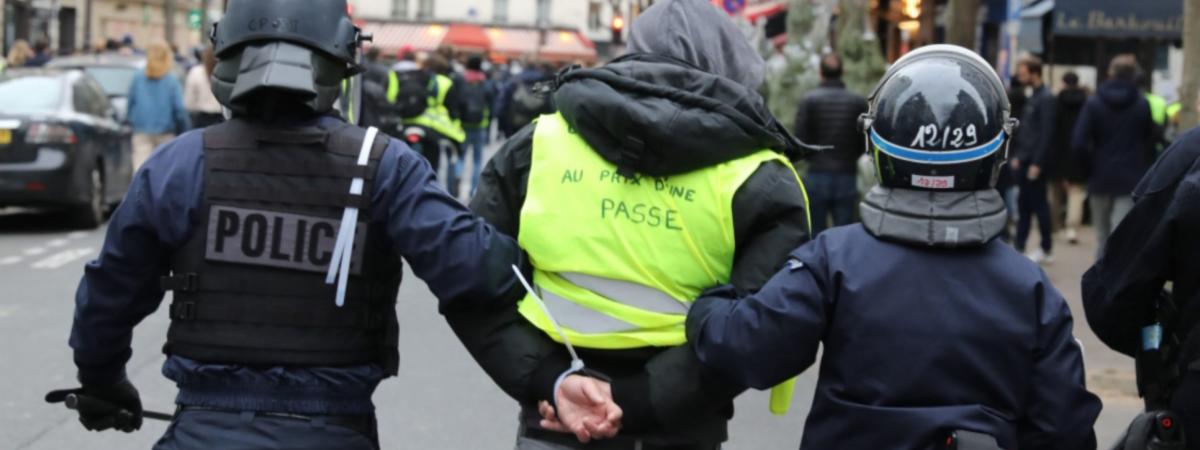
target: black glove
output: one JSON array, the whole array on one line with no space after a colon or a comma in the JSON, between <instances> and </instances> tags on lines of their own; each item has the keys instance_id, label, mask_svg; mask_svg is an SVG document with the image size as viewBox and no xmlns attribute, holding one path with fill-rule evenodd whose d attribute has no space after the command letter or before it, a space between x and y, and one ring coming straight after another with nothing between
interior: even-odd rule
<instances>
[{"instance_id":1,"label":"black glove","mask_svg":"<svg viewBox=\"0 0 1200 450\"><path fill-rule=\"evenodd\" d=\"M81 424L89 431L102 431L112 428L128 433L140 429L143 420L142 415L143 410L137 389L126 379L115 384L104 386L92 386L86 385L80 388L51 391L45 397L45 401L49 403L65 402L67 407L78 412Z\"/></svg>"}]
</instances>

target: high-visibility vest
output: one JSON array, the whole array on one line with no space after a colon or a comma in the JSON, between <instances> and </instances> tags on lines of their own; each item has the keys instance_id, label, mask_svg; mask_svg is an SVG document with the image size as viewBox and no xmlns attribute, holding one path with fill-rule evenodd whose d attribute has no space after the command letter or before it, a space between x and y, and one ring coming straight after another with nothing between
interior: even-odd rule
<instances>
[{"instance_id":1,"label":"high-visibility vest","mask_svg":"<svg viewBox=\"0 0 1200 450\"><path fill-rule=\"evenodd\" d=\"M429 83L433 83L437 90L433 95L429 96L427 109L418 117L402 120L404 124L421 126L431 129L460 144L465 141L466 135L459 120L451 118L445 103L446 98L453 84L453 80L445 75L435 74ZM388 103L395 103L399 94L399 77L392 70L389 74L389 84L387 94Z\"/></svg>"},{"instance_id":2,"label":"high-visibility vest","mask_svg":"<svg viewBox=\"0 0 1200 450\"><path fill-rule=\"evenodd\" d=\"M1182 109L1182 104L1179 102L1175 102L1169 105L1168 104L1166 111L1168 120L1173 121L1175 120Z\"/></svg>"},{"instance_id":3,"label":"high-visibility vest","mask_svg":"<svg viewBox=\"0 0 1200 450\"><path fill-rule=\"evenodd\" d=\"M1152 93L1146 93L1145 97L1149 104L1152 118L1155 124L1161 126L1165 125L1167 117L1167 104L1164 98Z\"/></svg>"},{"instance_id":4,"label":"high-visibility vest","mask_svg":"<svg viewBox=\"0 0 1200 450\"><path fill-rule=\"evenodd\" d=\"M519 242L534 266L533 286L573 346L596 349L620 349L676 346L686 343L685 322L689 306L704 289L729 283L735 252L733 197L740 187L761 165L774 161L792 168L789 160L768 148L738 159L688 173L659 178L638 175L622 176L616 166L601 157L556 114L539 117L534 132L527 195L520 214ZM528 295L519 303L519 311L527 320L556 341L562 340L542 308ZM779 409L773 398L771 410L786 409L786 400Z\"/></svg>"}]
</instances>

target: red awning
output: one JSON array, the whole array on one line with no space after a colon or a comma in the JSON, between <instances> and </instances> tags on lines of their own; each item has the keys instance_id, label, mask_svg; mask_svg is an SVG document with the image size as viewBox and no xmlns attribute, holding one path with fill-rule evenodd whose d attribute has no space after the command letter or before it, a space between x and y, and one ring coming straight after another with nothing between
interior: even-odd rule
<instances>
[{"instance_id":1,"label":"red awning","mask_svg":"<svg viewBox=\"0 0 1200 450\"><path fill-rule=\"evenodd\" d=\"M532 57L537 53L539 40L538 31L530 29L508 28L493 27L487 29L486 33L490 40L493 59Z\"/></svg>"},{"instance_id":2,"label":"red awning","mask_svg":"<svg viewBox=\"0 0 1200 450\"><path fill-rule=\"evenodd\" d=\"M757 21L771 16L784 11L787 9L787 3L783 1L768 1L746 6L742 13L743 17L752 23L756 23Z\"/></svg>"},{"instance_id":3,"label":"red awning","mask_svg":"<svg viewBox=\"0 0 1200 450\"><path fill-rule=\"evenodd\" d=\"M449 25L448 30L442 40L442 44L451 46L458 50L486 52L490 46L490 40L482 27L474 24L463 24L455 23Z\"/></svg>"},{"instance_id":4,"label":"red awning","mask_svg":"<svg viewBox=\"0 0 1200 450\"><path fill-rule=\"evenodd\" d=\"M545 43L539 50L539 58L543 60L569 62L580 60L587 62L596 61L597 54L593 43L578 32L561 30L552 30L547 32Z\"/></svg>"},{"instance_id":5,"label":"red awning","mask_svg":"<svg viewBox=\"0 0 1200 450\"><path fill-rule=\"evenodd\" d=\"M435 51L442 42L447 32L447 26L439 24L408 24L367 22L363 28L363 32L374 34L373 45L379 47L386 53L394 53L407 46L414 51Z\"/></svg>"}]
</instances>

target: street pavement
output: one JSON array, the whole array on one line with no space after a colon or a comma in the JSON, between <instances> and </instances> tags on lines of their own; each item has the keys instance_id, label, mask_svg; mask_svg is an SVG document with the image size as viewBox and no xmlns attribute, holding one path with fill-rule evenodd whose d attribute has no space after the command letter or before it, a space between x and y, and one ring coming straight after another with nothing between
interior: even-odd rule
<instances>
[{"instance_id":1,"label":"street pavement","mask_svg":"<svg viewBox=\"0 0 1200 450\"><path fill-rule=\"evenodd\" d=\"M86 448L109 449L148 449L166 429L166 423L147 421L141 431L131 434L113 432L91 433L84 430L70 411L43 403L42 396L51 389L75 387L74 369L67 341L73 309L73 296L85 262L94 258L103 241L103 230L77 232L61 226L65 219L54 215L38 215L23 211L0 211L0 342L4 343L0 376L0 448L50 450ZM374 397L379 409L380 435L386 449L509 449L514 444L517 408L478 368L436 311L436 301L423 283L406 270L398 308L401 325L401 375L385 381ZM1132 361L1105 348L1087 328L1079 300L1079 278L1089 264L1094 245L1086 233L1082 245L1071 247L1061 244L1054 264L1046 267L1054 283L1069 299L1076 317L1075 332L1084 346L1090 387L1104 398L1106 408L1096 428L1103 449L1115 438L1139 408L1133 386ZM779 418L767 413L768 395L755 390L738 398L727 449L797 449L817 372L816 366L801 375L791 413ZM135 330L133 355L127 370L147 409L172 412L174 388L159 372L163 359L161 348L168 322L165 307L161 307Z\"/></svg>"}]
</instances>

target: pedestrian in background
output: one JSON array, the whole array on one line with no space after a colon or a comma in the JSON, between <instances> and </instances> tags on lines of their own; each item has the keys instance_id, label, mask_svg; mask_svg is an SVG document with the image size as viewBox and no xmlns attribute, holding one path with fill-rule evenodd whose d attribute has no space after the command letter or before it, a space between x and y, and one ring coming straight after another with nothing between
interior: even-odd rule
<instances>
[{"instance_id":1,"label":"pedestrian in background","mask_svg":"<svg viewBox=\"0 0 1200 450\"><path fill-rule=\"evenodd\" d=\"M27 41L21 40L16 40L13 44L7 56L7 66L14 68L25 67L28 60L33 57L33 52Z\"/></svg>"},{"instance_id":2,"label":"pedestrian in background","mask_svg":"<svg viewBox=\"0 0 1200 450\"><path fill-rule=\"evenodd\" d=\"M168 45L162 41L155 41L146 48L146 63L145 70L134 77L129 91L128 104L128 120L133 129L133 160L134 170L140 167L156 148L169 141L178 133L191 128L190 121L182 97L180 83L171 72L173 56Z\"/></svg>"},{"instance_id":3,"label":"pedestrian in background","mask_svg":"<svg viewBox=\"0 0 1200 450\"><path fill-rule=\"evenodd\" d=\"M47 42L42 40L39 40L34 43L33 50L33 54L25 63L24 67L42 67L50 61L54 57L49 50L49 46Z\"/></svg>"},{"instance_id":4,"label":"pedestrian in background","mask_svg":"<svg viewBox=\"0 0 1200 450\"><path fill-rule=\"evenodd\" d=\"M219 123L224 120L221 105L213 94L210 80L216 61L211 48L205 48L201 55L201 64L197 64L188 71L184 89L184 105L189 114L192 124L196 128L202 128Z\"/></svg>"},{"instance_id":5,"label":"pedestrian in background","mask_svg":"<svg viewBox=\"0 0 1200 450\"><path fill-rule=\"evenodd\" d=\"M1050 163L1053 167L1053 180L1051 184L1055 191L1052 198L1060 200L1065 198L1065 208L1065 235L1069 243L1073 245L1078 242L1078 230L1081 225L1086 196L1087 164L1078 153L1071 150L1071 135L1088 96L1088 91L1079 85L1079 76L1074 72L1067 72L1062 78L1065 88L1057 95L1056 123L1052 148L1054 157ZM1062 211L1056 211L1052 208L1055 218L1061 217ZM1052 205L1064 203L1055 200Z\"/></svg>"},{"instance_id":6,"label":"pedestrian in background","mask_svg":"<svg viewBox=\"0 0 1200 450\"><path fill-rule=\"evenodd\" d=\"M820 67L821 83L817 88L805 94L801 100L795 118L795 134L802 142L831 146L831 150L814 153L808 160L808 170L805 180L813 221L812 227L814 236L827 228L828 216L832 216L833 227L854 223L855 210L859 197L856 181L856 162L866 149L866 143L858 129L858 117L869 109L865 98L847 90L842 80L842 60L835 54L826 54L821 58Z\"/></svg>"},{"instance_id":7,"label":"pedestrian in background","mask_svg":"<svg viewBox=\"0 0 1200 450\"><path fill-rule=\"evenodd\" d=\"M467 61L463 84L460 90L461 114L461 121L466 134L466 140L464 144L464 152L469 151L472 159L471 192L473 196L478 184L482 166L482 159L485 148L489 140L491 121L491 106L495 98L495 88L483 70L483 59L479 56L471 56Z\"/></svg>"},{"instance_id":8,"label":"pedestrian in background","mask_svg":"<svg viewBox=\"0 0 1200 450\"><path fill-rule=\"evenodd\" d=\"M1015 135L1015 157L1010 162L1018 189L1018 216L1017 231L1014 246L1020 252L1024 252L1034 217L1038 220L1041 248L1026 254L1032 261L1039 263L1052 262L1053 232L1047 193L1046 175L1043 171L1051 150L1056 122L1055 114L1056 100L1044 84L1042 77L1042 60L1031 56L1022 59L1018 64L1017 76L1023 85L1030 87L1032 91L1020 112L1021 124Z\"/></svg>"},{"instance_id":9,"label":"pedestrian in background","mask_svg":"<svg viewBox=\"0 0 1200 450\"><path fill-rule=\"evenodd\" d=\"M1113 58L1109 66L1110 79L1099 86L1096 95L1089 99L1083 108L1072 134L1072 148L1088 162L1088 192L1093 224L1096 230L1097 244L1096 259L1103 255L1105 243L1112 231L1128 213L1133 206L1132 191L1154 160L1155 129L1149 105L1135 83L1139 67L1133 54L1122 54Z\"/></svg>"}]
</instances>

